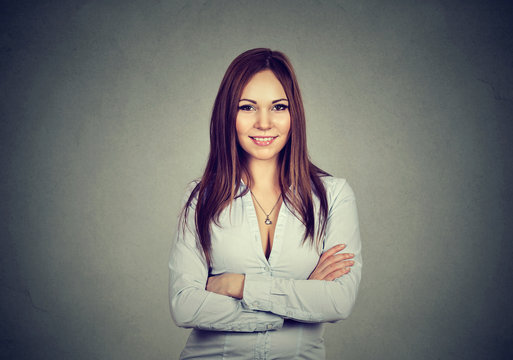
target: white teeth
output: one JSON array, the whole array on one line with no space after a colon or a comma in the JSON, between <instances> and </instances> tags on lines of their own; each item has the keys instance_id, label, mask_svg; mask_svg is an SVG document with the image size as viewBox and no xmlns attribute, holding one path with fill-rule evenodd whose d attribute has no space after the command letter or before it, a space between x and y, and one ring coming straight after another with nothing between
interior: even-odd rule
<instances>
[{"instance_id":1,"label":"white teeth","mask_svg":"<svg viewBox=\"0 0 513 360\"><path fill-rule=\"evenodd\" d=\"M274 137L268 137L264 138L260 137L254 137L252 138L258 141L265 142L266 142L270 141L274 139Z\"/></svg>"}]
</instances>

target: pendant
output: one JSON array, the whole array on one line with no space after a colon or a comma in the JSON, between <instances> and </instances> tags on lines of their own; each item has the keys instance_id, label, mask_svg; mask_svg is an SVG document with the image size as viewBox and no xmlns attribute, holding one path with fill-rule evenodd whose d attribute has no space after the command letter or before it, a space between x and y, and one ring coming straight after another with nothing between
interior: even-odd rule
<instances>
[{"instance_id":1,"label":"pendant","mask_svg":"<svg viewBox=\"0 0 513 360\"><path fill-rule=\"evenodd\" d=\"M265 224L267 225L271 225L272 223L272 221L267 217L266 221L265 219Z\"/></svg>"}]
</instances>

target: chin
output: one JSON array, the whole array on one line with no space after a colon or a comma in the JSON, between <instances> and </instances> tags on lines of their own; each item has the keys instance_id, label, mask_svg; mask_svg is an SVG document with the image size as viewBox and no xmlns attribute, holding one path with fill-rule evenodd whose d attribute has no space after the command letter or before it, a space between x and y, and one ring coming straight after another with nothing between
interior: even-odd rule
<instances>
[{"instance_id":1,"label":"chin","mask_svg":"<svg viewBox=\"0 0 513 360\"><path fill-rule=\"evenodd\" d=\"M255 160L266 161L270 160L277 159L282 149L278 150L274 149L259 149L247 148L245 149L243 148L248 160Z\"/></svg>"},{"instance_id":2,"label":"chin","mask_svg":"<svg viewBox=\"0 0 513 360\"><path fill-rule=\"evenodd\" d=\"M270 154L266 154L259 152L246 152L247 159L250 160L256 160L265 161L272 160L276 158L278 158L278 154L274 153Z\"/></svg>"}]
</instances>

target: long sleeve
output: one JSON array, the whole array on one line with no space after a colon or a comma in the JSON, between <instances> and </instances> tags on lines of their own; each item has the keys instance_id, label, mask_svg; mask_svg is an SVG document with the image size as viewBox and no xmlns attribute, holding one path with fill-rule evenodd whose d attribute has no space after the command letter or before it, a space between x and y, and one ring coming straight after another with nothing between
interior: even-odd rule
<instances>
[{"instance_id":1,"label":"long sleeve","mask_svg":"<svg viewBox=\"0 0 513 360\"><path fill-rule=\"evenodd\" d=\"M252 310L268 311L283 317L305 322L326 322L342 320L348 317L354 305L361 277L362 260L359 228L357 211L354 193L345 180L332 178L328 181L334 182L328 194L328 200L330 205L326 235L323 245L323 252L338 244L347 244L343 252L355 253L354 264L349 273L333 281L313 280L296 280L273 277L267 274L246 274L243 297L243 302L245 307Z\"/></svg>"},{"instance_id":2,"label":"long sleeve","mask_svg":"<svg viewBox=\"0 0 513 360\"><path fill-rule=\"evenodd\" d=\"M204 259L196 245L196 235L190 228L194 228L194 212L192 208L189 214L188 225L183 233L179 227L177 233L176 240L172 248L169 263L170 276L169 291L171 314L176 326L209 330L247 332L264 331L281 328L283 324L283 317L271 313L250 309L243 306L240 300L206 291L205 289L208 278L208 269Z\"/></svg>"}]
</instances>

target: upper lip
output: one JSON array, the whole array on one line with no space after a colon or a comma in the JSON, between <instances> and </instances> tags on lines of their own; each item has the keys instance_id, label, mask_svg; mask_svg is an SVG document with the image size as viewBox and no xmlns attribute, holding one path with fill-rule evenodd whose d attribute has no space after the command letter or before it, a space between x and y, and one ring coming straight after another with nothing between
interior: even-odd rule
<instances>
[{"instance_id":1,"label":"upper lip","mask_svg":"<svg viewBox=\"0 0 513 360\"><path fill-rule=\"evenodd\" d=\"M248 137L255 138L273 138L278 137L278 135L272 136L273 135L269 135L267 136L250 136Z\"/></svg>"}]
</instances>

